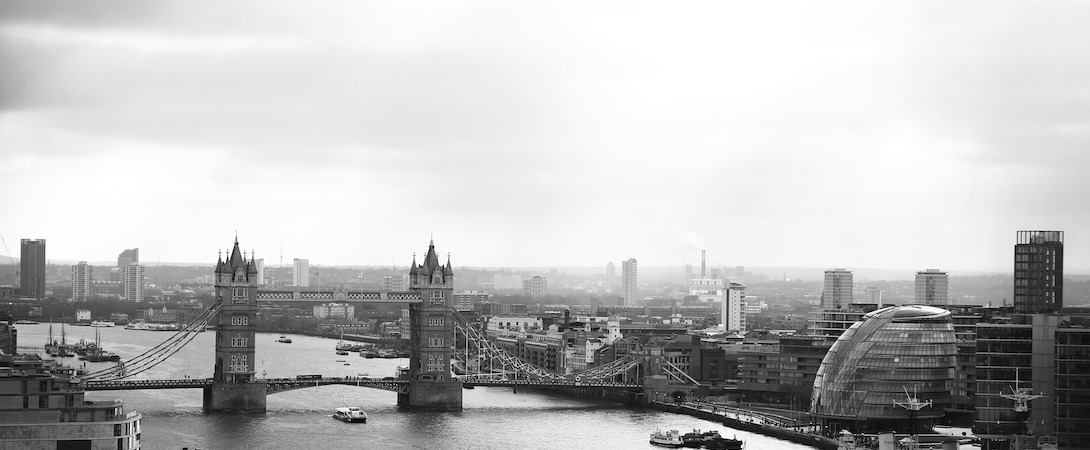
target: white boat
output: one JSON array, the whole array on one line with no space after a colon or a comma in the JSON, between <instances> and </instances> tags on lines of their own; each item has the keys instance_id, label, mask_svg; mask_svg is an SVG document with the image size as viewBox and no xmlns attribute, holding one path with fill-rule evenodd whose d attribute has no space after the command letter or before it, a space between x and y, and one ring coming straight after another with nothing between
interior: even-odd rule
<instances>
[{"instance_id":1,"label":"white boat","mask_svg":"<svg viewBox=\"0 0 1090 450\"><path fill-rule=\"evenodd\" d=\"M281 335L277 341L277 342L282 343L292 343L292 340L284 335Z\"/></svg>"},{"instance_id":2,"label":"white boat","mask_svg":"<svg viewBox=\"0 0 1090 450\"><path fill-rule=\"evenodd\" d=\"M681 435L678 430L671 430L663 432L657 428L650 436L650 443L656 445L674 448L682 447L684 443Z\"/></svg>"},{"instance_id":3,"label":"white boat","mask_svg":"<svg viewBox=\"0 0 1090 450\"><path fill-rule=\"evenodd\" d=\"M115 323L111 321L92 321L91 324L92 327L114 327Z\"/></svg>"},{"instance_id":4,"label":"white boat","mask_svg":"<svg viewBox=\"0 0 1090 450\"><path fill-rule=\"evenodd\" d=\"M333 417L344 422L357 422L366 423L367 419L367 414L358 407L342 407L335 410Z\"/></svg>"}]
</instances>

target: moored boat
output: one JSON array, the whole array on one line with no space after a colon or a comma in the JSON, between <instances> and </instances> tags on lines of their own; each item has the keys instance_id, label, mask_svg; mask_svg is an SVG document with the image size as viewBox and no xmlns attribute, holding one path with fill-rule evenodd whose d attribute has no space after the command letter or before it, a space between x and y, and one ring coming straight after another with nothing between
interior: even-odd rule
<instances>
[{"instance_id":1,"label":"moored boat","mask_svg":"<svg viewBox=\"0 0 1090 450\"><path fill-rule=\"evenodd\" d=\"M665 432L658 429L650 434L650 443L656 445L673 448L682 447L684 443L681 434L676 430L669 430Z\"/></svg>"},{"instance_id":2,"label":"moored boat","mask_svg":"<svg viewBox=\"0 0 1090 450\"><path fill-rule=\"evenodd\" d=\"M336 419L351 423L355 422L366 423L367 419L367 414L358 407L342 407L336 409L333 416Z\"/></svg>"},{"instance_id":3,"label":"moored boat","mask_svg":"<svg viewBox=\"0 0 1090 450\"><path fill-rule=\"evenodd\" d=\"M277 342L282 343L292 343L292 340L284 335L281 335L277 340Z\"/></svg>"}]
</instances>

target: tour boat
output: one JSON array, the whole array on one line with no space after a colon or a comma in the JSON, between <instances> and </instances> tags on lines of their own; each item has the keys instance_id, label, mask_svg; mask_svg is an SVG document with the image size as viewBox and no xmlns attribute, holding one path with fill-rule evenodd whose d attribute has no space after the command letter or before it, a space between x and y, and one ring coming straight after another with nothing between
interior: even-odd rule
<instances>
[{"instance_id":1,"label":"tour boat","mask_svg":"<svg viewBox=\"0 0 1090 450\"><path fill-rule=\"evenodd\" d=\"M95 327L113 327L117 324L111 321L92 321L90 325L90 326Z\"/></svg>"},{"instance_id":2,"label":"tour boat","mask_svg":"<svg viewBox=\"0 0 1090 450\"><path fill-rule=\"evenodd\" d=\"M277 342L282 343L292 343L292 340L284 335L281 335L277 341Z\"/></svg>"},{"instance_id":3,"label":"tour boat","mask_svg":"<svg viewBox=\"0 0 1090 450\"><path fill-rule=\"evenodd\" d=\"M666 432L656 429L650 436L650 443L656 445L667 447L676 448L683 446L683 441L680 433L676 430L670 430Z\"/></svg>"},{"instance_id":4,"label":"tour boat","mask_svg":"<svg viewBox=\"0 0 1090 450\"><path fill-rule=\"evenodd\" d=\"M356 422L366 423L367 419L367 414L358 407L342 407L336 409L333 416L335 418L342 421L351 423Z\"/></svg>"}]
</instances>

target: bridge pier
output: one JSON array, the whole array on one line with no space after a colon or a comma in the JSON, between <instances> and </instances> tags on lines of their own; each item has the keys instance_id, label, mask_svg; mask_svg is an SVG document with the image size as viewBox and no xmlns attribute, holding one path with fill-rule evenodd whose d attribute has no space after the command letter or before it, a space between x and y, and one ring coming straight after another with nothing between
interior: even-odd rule
<instances>
[{"instance_id":1,"label":"bridge pier","mask_svg":"<svg viewBox=\"0 0 1090 450\"><path fill-rule=\"evenodd\" d=\"M233 383L214 381L211 386L203 388L203 408L205 412L230 412L253 413L265 413L267 389L265 382Z\"/></svg>"},{"instance_id":2,"label":"bridge pier","mask_svg":"<svg viewBox=\"0 0 1090 450\"><path fill-rule=\"evenodd\" d=\"M398 405L404 407L415 409L435 411L462 411L462 383L458 381L444 381L410 380L406 392L398 394Z\"/></svg>"}]
</instances>

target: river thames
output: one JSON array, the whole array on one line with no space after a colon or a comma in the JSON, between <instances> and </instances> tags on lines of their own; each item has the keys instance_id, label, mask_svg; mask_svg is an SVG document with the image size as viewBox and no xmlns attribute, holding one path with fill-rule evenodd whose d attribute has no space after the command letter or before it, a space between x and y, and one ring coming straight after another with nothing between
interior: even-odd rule
<instances>
[{"instance_id":1,"label":"river thames","mask_svg":"<svg viewBox=\"0 0 1090 450\"><path fill-rule=\"evenodd\" d=\"M428 448L521 449L538 448L561 449L611 449L656 448L647 441L653 429L718 430L722 435L745 440L747 450L778 449L803 450L811 447L744 431L737 431L717 423L651 409L523 390L516 393L507 388L479 388L463 391L463 412L422 412L398 410L395 392L348 386L325 386L270 394L265 415L205 414L202 410L202 392L198 389L87 392L87 399L123 398L126 410L143 413L142 448L147 449L295 449L313 447L319 449L411 449ZM393 376L398 365L408 365L405 359L367 359L354 352L342 357L333 353L337 340L289 334L294 343L277 343L278 334L258 333L256 345L257 377L286 377L304 374L332 376ZM214 330L201 333L185 348L156 367L132 378L145 379L203 378L212 376L214 353ZM100 329L102 346L128 360L172 336L172 332L137 331L116 327ZM46 342L49 324L17 325L20 347L40 347ZM361 406L370 416L366 424L345 424L330 417L335 407ZM96 328L66 326L67 342L94 341ZM90 371L108 367L110 363L86 363ZM73 357L61 359L68 365L84 364ZM59 340L60 324L54 324L54 337Z\"/></svg>"}]
</instances>

